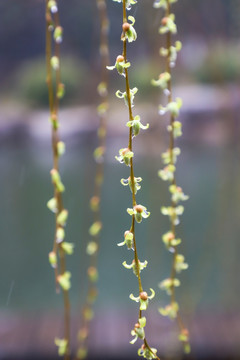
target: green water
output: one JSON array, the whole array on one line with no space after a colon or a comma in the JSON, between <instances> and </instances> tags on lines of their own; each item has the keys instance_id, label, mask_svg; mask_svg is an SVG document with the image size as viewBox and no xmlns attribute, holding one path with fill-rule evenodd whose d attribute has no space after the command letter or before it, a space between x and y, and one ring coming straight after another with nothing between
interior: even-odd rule
<instances>
[{"instance_id":1,"label":"green water","mask_svg":"<svg viewBox=\"0 0 240 360\"><path fill-rule=\"evenodd\" d=\"M239 232L239 167L235 149L223 149L216 147L190 145L183 149L178 168L179 183L190 197L186 205L178 231L183 240L181 247L190 269L180 275L182 285L178 292L179 300L185 302L190 312L212 308L222 310L237 308L240 294L240 284L235 281L239 271L238 255L240 251ZM51 250L54 230L54 218L46 207L46 203L52 195L52 187L49 174L52 162L49 145L32 143L18 148L9 145L0 150L0 185L1 191L0 214L1 249L0 254L0 306L2 311L31 311L55 308L62 305L61 296L55 295L53 273L48 263L48 252ZM129 306L128 294L137 291L136 277L120 264L125 260L130 264L133 254L124 247L119 248L116 244L121 241L124 231L129 227L130 219L125 209L130 206L130 197L129 190L120 184L121 177L127 177L128 169L114 161L115 145L110 146L105 169L105 180L102 203L104 228L102 234L99 262L100 279L99 284L100 292L98 303L104 306L117 307L120 303ZM89 238L88 229L92 221L88 201L92 193L94 166L91 155L94 145L90 143L88 147L83 144L70 146L66 154L61 161L61 170L66 189L64 196L65 207L69 210L69 220L67 226L67 240L75 243L75 254L68 259L68 266L73 275L71 294L73 304L78 305L80 294L85 292L85 277L87 262L85 247ZM140 162L136 161L135 172L143 177L142 189L138 196L138 201L146 206L152 213L149 219L137 226L137 237L140 260L149 260L149 266L143 273L143 282L156 289L159 281L168 276L171 264L171 254L166 251L161 240L161 234L168 230L168 220L161 215L159 210L161 205L169 203L165 187L156 174L161 162L157 157L151 159L138 155ZM161 293L162 305L166 300Z\"/></svg>"}]
</instances>

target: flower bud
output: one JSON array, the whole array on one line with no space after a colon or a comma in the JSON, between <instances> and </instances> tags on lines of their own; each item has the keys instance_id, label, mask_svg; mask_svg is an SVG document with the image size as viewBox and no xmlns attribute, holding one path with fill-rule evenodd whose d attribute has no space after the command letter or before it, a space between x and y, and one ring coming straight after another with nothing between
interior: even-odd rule
<instances>
[{"instance_id":1,"label":"flower bud","mask_svg":"<svg viewBox=\"0 0 240 360\"><path fill-rule=\"evenodd\" d=\"M62 99L64 97L65 93L65 85L63 83L59 83L61 84L58 84L57 93L57 97L58 99Z\"/></svg>"},{"instance_id":2,"label":"flower bud","mask_svg":"<svg viewBox=\"0 0 240 360\"><path fill-rule=\"evenodd\" d=\"M99 221L95 222L94 222L89 229L89 234L92 236L97 236L100 232L102 228L102 223Z\"/></svg>"},{"instance_id":3,"label":"flower bud","mask_svg":"<svg viewBox=\"0 0 240 360\"><path fill-rule=\"evenodd\" d=\"M116 59L116 62L124 62L124 56L122 55L118 55Z\"/></svg>"},{"instance_id":4,"label":"flower bud","mask_svg":"<svg viewBox=\"0 0 240 360\"><path fill-rule=\"evenodd\" d=\"M59 126L57 115L54 113L52 113L50 119L50 121L54 130L57 130Z\"/></svg>"},{"instance_id":5,"label":"flower bud","mask_svg":"<svg viewBox=\"0 0 240 360\"><path fill-rule=\"evenodd\" d=\"M53 69L54 70L58 70L60 66L60 62L58 57L57 56L53 56L50 61L51 65Z\"/></svg>"},{"instance_id":6,"label":"flower bud","mask_svg":"<svg viewBox=\"0 0 240 360\"><path fill-rule=\"evenodd\" d=\"M57 217L57 223L62 226L65 226L68 216L68 211L65 209L63 209L59 214Z\"/></svg>"},{"instance_id":7,"label":"flower bud","mask_svg":"<svg viewBox=\"0 0 240 360\"><path fill-rule=\"evenodd\" d=\"M87 244L86 253L91 256L95 254L97 252L98 248L98 244L94 241L91 241Z\"/></svg>"},{"instance_id":8,"label":"flower bud","mask_svg":"<svg viewBox=\"0 0 240 360\"><path fill-rule=\"evenodd\" d=\"M143 220L142 219L143 206L139 205L135 205L137 206L134 206L135 214L135 218L138 223L139 223Z\"/></svg>"},{"instance_id":9,"label":"flower bud","mask_svg":"<svg viewBox=\"0 0 240 360\"><path fill-rule=\"evenodd\" d=\"M68 291L70 289L71 285L70 279L71 277L71 273L68 271L65 272L61 275L58 276L57 279L60 285L63 289L63 290Z\"/></svg>"},{"instance_id":10,"label":"flower bud","mask_svg":"<svg viewBox=\"0 0 240 360\"><path fill-rule=\"evenodd\" d=\"M65 236L65 232L63 228L62 227L58 227L56 233L56 242L59 244L60 243L64 240Z\"/></svg>"},{"instance_id":11,"label":"flower bud","mask_svg":"<svg viewBox=\"0 0 240 360\"><path fill-rule=\"evenodd\" d=\"M85 320L90 321L93 319L94 315L94 314L93 310L89 307L88 307L84 309L83 314Z\"/></svg>"},{"instance_id":12,"label":"flower bud","mask_svg":"<svg viewBox=\"0 0 240 360\"><path fill-rule=\"evenodd\" d=\"M58 9L57 4L55 0L49 0L48 3L48 7L54 15L54 13L57 13Z\"/></svg>"},{"instance_id":13,"label":"flower bud","mask_svg":"<svg viewBox=\"0 0 240 360\"><path fill-rule=\"evenodd\" d=\"M84 359L87 357L88 352L87 348L83 347L82 345L77 351L77 359L83 360Z\"/></svg>"},{"instance_id":14,"label":"flower bud","mask_svg":"<svg viewBox=\"0 0 240 360\"><path fill-rule=\"evenodd\" d=\"M90 207L93 212L95 212L99 210L100 198L97 196L93 196L90 200Z\"/></svg>"},{"instance_id":15,"label":"flower bud","mask_svg":"<svg viewBox=\"0 0 240 360\"><path fill-rule=\"evenodd\" d=\"M52 198L47 202L47 206L49 209L50 210L54 213L57 213L58 209L57 201L56 198Z\"/></svg>"},{"instance_id":16,"label":"flower bud","mask_svg":"<svg viewBox=\"0 0 240 360\"><path fill-rule=\"evenodd\" d=\"M148 299L148 295L147 292L143 291L144 292L141 292L139 296L141 297L139 298L145 301Z\"/></svg>"},{"instance_id":17,"label":"flower bud","mask_svg":"<svg viewBox=\"0 0 240 360\"><path fill-rule=\"evenodd\" d=\"M164 17L161 21L161 24L164 26L166 26L168 22L168 17Z\"/></svg>"},{"instance_id":18,"label":"flower bud","mask_svg":"<svg viewBox=\"0 0 240 360\"><path fill-rule=\"evenodd\" d=\"M58 156L62 156L65 152L65 143L62 141L58 141L57 146L57 148Z\"/></svg>"},{"instance_id":19,"label":"flower bud","mask_svg":"<svg viewBox=\"0 0 240 360\"><path fill-rule=\"evenodd\" d=\"M123 22L122 28L124 32L127 32L130 28L131 25L129 23L125 22L124 24Z\"/></svg>"},{"instance_id":20,"label":"flower bud","mask_svg":"<svg viewBox=\"0 0 240 360\"><path fill-rule=\"evenodd\" d=\"M88 330L88 329L84 327L85 328L80 329L78 333L78 337L79 341L85 340L88 336L89 331Z\"/></svg>"},{"instance_id":21,"label":"flower bud","mask_svg":"<svg viewBox=\"0 0 240 360\"><path fill-rule=\"evenodd\" d=\"M57 258L56 253L52 251L52 252L49 253L49 261L50 265L54 268L56 268L57 264Z\"/></svg>"},{"instance_id":22,"label":"flower bud","mask_svg":"<svg viewBox=\"0 0 240 360\"><path fill-rule=\"evenodd\" d=\"M55 39L56 43L60 44L62 42L63 28L61 26L57 26L54 31L53 37L54 35L54 41Z\"/></svg>"},{"instance_id":23,"label":"flower bud","mask_svg":"<svg viewBox=\"0 0 240 360\"><path fill-rule=\"evenodd\" d=\"M87 273L88 271L88 276L90 281L92 282L96 282L98 279L98 272L96 268L92 266L90 268L89 266Z\"/></svg>"},{"instance_id":24,"label":"flower bud","mask_svg":"<svg viewBox=\"0 0 240 360\"><path fill-rule=\"evenodd\" d=\"M72 243L66 242L62 242L61 246L63 250L64 250L66 254L71 255L73 254L74 246L74 244Z\"/></svg>"}]
</instances>

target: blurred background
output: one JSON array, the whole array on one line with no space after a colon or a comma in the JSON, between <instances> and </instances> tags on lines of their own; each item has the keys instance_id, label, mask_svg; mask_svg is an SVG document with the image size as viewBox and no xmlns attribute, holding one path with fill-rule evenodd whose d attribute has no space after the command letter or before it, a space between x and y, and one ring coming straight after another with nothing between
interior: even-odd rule
<instances>
[{"instance_id":1,"label":"blurred background","mask_svg":"<svg viewBox=\"0 0 240 360\"><path fill-rule=\"evenodd\" d=\"M240 148L239 144L240 76L240 2L236 0L182 0L174 5L178 27L178 37L184 43L174 73L174 96L182 96L183 104L180 119L183 124L183 137L177 142L182 151L178 164L177 181L190 196L177 234L184 239L181 248L190 268L179 276L182 284L177 293L183 316L190 331L193 352L189 359L240 359L240 296L239 265L240 243ZM54 337L63 335L62 297L55 294L53 273L48 263L48 254L51 249L54 230L54 221L45 204L52 195L52 186L49 174L52 164L50 125L48 119L47 89L45 82L45 2L41 0L0 0L0 186L1 191L0 216L1 249L0 254L0 359L57 359ZM88 229L92 222L92 215L88 203L93 191L95 165L92 155L97 143L96 135L98 120L96 105L99 101L96 89L100 77L99 35L99 19L95 0L60 0L59 4L64 36L62 47L62 76L67 90L60 111L61 135L67 146L67 151L60 164L63 181L66 186L64 202L70 214L67 229L67 240L75 243L75 252L68 262L68 267L72 272L72 287L70 291L72 306L72 343L76 344L76 333L79 326L80 311L86 292L86 272L88 261L85 249L89 238ZM168 221L160 213L160 206L170 204L166 185L156 175L161 166L161 153L168 145L166 122L158 116L157 108L162 98L159 90L151 86L150 81L164 71L164 64L158 53L162 40L157 31L163 14L152 7L153 0L140 0L134 8L138 40L129 47L128 56L132 66L130 70L130 84L139 88L135 103L134 114L141 114L142 122L150 124L150 129L135 139L135 174L143 178L142 189L137 197L151 212L151 217L136 228L140 259L150 262L143 274L143 283L157 291L148 313L149 321L147 331L152 346L157 347L164 359L182 359L181 346L178 342L175 324L157 313L158 307L166 305L168 300L164 293L158 289L158 283L170 274L171 256L165 249L160 236L168 230ZM117 246L129 224L129 216L125 211L130 205L130 192L121 186L120 179L128 176L128 169L114 161L119 149L127 145L127 109L114 95L117 89L124 90L124 81L114 72L110 72L110 105L102 209L103 228L99 261L99 297L95 307L95 317L91 326L90 357L109 359L136 358L137 345L130 345L130 333L137 316L136 304L128 299L130 292L137 293L137 282L135 276L121 265L123 261L131 262L132 254ZM123 49L120 40L121 18L120 4L107 0L110 23L110 43L111 65Z\"/></svg>"}]
</instances>

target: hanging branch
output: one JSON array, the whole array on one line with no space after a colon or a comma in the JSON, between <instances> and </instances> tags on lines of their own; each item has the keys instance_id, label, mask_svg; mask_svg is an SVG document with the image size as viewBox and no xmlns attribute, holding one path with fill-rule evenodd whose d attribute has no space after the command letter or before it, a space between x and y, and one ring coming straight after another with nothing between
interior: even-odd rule
<instances>
[{"instance_id":1,"label":"hanging branch","mask_svg":"<svg viewBox=\"0 0 240 360\"><path fill-rule=\"evenodd\" d=\"M137 192L141 187L139 183L142 179L134 176L133 159L134 155L133 150L133 138L138 135L141 129L147 129L148 125L145 126L141 123L139 115L133 116L132 109L134 105L134 97L138 90L136 87L131 89L129 83L128 69L131 65L127 58L127 44L136 40L137 34L134 28L135 20L133 16L127 16L127 10L130 10L132 6L136 4L137 0L112 0L121 3L122 1L123 9L123 19L121 40L123 41L123 50L122 54L117 56L116 61L114 66L108 66L108 70L116 69L121 76L125 77L125 92L119 90L115 93L117 97L124 100L129 112L129 118L126 124L129 129L128 146L119 150L119 156L116 156L116 159L130 168L130 176L126 179L121 179L122 186L128 185L132 194L132 208L126 209L132 219L130 229L125 232L123 242L118 244L118 246L126 245L128 249L134 250L134 258L130 266L124 260L123 266L128 269L132 269L137 278L139 290L139 294L136 298L132 293L129 298L140 303L138 315L138 319L131 334L134 338L129 343L134 344L138 339L142 340L142 346L138 351L138 355L150 360L153 359L159 359L157 355L157 350L149 346L145 334L146 318L142 313L147 309L149 302L155 295L154 289L150 289L151 296L143 289L140 273L147 265L147 261L141 262L138 257L137 248L137 244L135 234L135 223L141 223L143 218L148 218L150 214L147 210L145 206L138 204L136 200L136 196Z\"/></svg>"},{"instance_id":2,"label":"hanging branch","mask_svg":"<svg viewBox=\"0 0 240 360\"><path fill-rule=\"evenodd\" d=\"M171 37L177 33L177 27L175 23L175 16L171 11L171 4L175 3L179 0L155 0L154 7L163 9L165 13L159 29L159 34L166 34L166 48L162 47L159 54L166 58L166 67L165 72L161 73L158 80L152 80L152 84L161 88L167 97L167 104L164 108L161 104L159 108L159 115L169 114L170 122L167 128L169 135L169 147L167 151L162 154L162 158L163 162L166 166L157 173L161 179L170 183L169 190L171 197L171 206L161 208L162 214L169 216L170 224L170 230L163 235L162 239L166 247L173 255L172 267L170 277L162 281L159 285L161 289L165 290L170 297L170 304L164 308L160 308L159 311L163 316L167 316L171 319L176 319L180 330L179 340L183 342L185 352L190 353L189 332L185 327L179 313L179 306L176 300L175 288L179 286L180 282L176 277L177 273L188 268L183 255L178 253L178 246L181 242L181 239L177 238L176 227L180 222L179 216L183 214L184 207L178 203L189 198L176 183L176 168L177 156L181 154L179 147L175 147L175 140L182 135L182 124L177 119L183 101L179 98L173 101L172 92L172 69L175 65L177 58L177 54L181 49L182 45L180 41L173 42Z\"/></svg>"},{"instance_id":3,"label":"hanging branch","mask_svg":"<svg viewBox=\"0 0 240 360\"><path fill-rule=\"evenodd\" d=\"M65 241L65 232L64 228L68 217L68 211L64 208L62 194L65 190L59 171L59 158L65 153L65 144L59 140L59 136L58 132L59 124L58 115L59 101L64 95L64 86L61 82L60 61L60 45L62 41L63 29L60 25L57 0L46 0L46 56L47 76L46 81L48 86L50 119L52 130L53 167L50 172L54 190L54 196L48 201L47 206L55 215L55 233L52 250L49 254L49 261L55 272L56 291L59 292L61 287L63 292L64 308L64 339L55 338L55 343L58 347L58 351L59 355L64 355L64 360L70 360L70 313L69 290L71 285L70 281L71 273L66 271L65 258L65 254L73 254L73 244Z\"/></svg>"},{"instance_id":4,"label":"hanging branch","mask_svg":"<svg viewBox=\"0 0 240 360\"><path fill-rule=\"evenodd\" d=\"M94 185L94 194L90 200L90 207L93 213L93 217L94 221L89 230L91 240L88 242L86 251L89 256L88 279L88 288L86 302L83 308L82 317L83 317L81 327L78 333L78 348L76 356L76 359L84 359L87 355L87 342L89 335L90 323L94 316L93 307L97 297L97 289L96 284L98 280L98 259L100 235L102 228L100 202L101 204L101 193L104 175L104 159L106 144L106 132L108 101L108 72L106 71L106 67L109 62L109 55L108 38L109 22L107 13L106 0L96 0L99 13L101 30L100 33L100 48L99 48L101 59L101 81L98 86L97 90L101 100L101 102L97 109L99 117L99 126L98 131L99 145L94 152L94 156L96 163L96 171Z\"/></svg>"}]
</instances>

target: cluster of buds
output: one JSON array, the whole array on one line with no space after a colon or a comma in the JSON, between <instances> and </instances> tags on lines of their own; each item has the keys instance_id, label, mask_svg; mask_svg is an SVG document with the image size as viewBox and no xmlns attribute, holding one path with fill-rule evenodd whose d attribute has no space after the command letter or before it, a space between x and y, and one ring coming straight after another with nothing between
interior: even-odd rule
<instances>
[{"instance_id":1,"label":"cluster of buds","mask_svg":"<svg viewBox=\"0 0 240 360\"><path fill-rule=\"evenodd\" d=\"M190 197L186 196L181 187L176 184L176 179L175 175L177 158L180 153L180 149L175 146L175 139L179 138L182 134L182 123L176 119L179 115L182 105L182 101L179 97L173 100L172 91L172 77L171 68L175 67L178 53L181 49L182 45L180 41L176 41L172 44L172 35L177 34L177 27L175 21L175 16L171 11L171 5L179 0L155 0L153 7L163 9L165 13L162 19L159 31L160 34L166 34L167 48L163 47L160 48L160 55L166 58L166 71L161 74L158 80L152 80L152 85L159 87L167 97L167 105L159 105L159 115L164 115L168 113L170 117L170 121L167 127L170 138L170 148L162 154L162 159L165 166L163 169L159 170L158 175L162 180L170 183L169 188L171 199L171 206L161 206L161 213L168 216L171 224L171 230L165 233L162 237L163 242L167 249L173 253L173 262L172 266L171 277L164 280L159 284L160 289L164 290L171 296L171 300L170 304L159 309L160 315L167 316L171 319L178 318L178 324L183 324L178 315L179 306L175 300L175 287L180 286L180 281L175 277L177 273L188 268L188 266L183 255L178 254L177 247L181 242L181 239L177 238L175 228L180 222L179 216L183 214L185 208L178 202L185 201ZM184 344L184 351L189 353L190 349L188 338L180 325L181 333L179 338Z\"/></svg>"}]
</instances>

